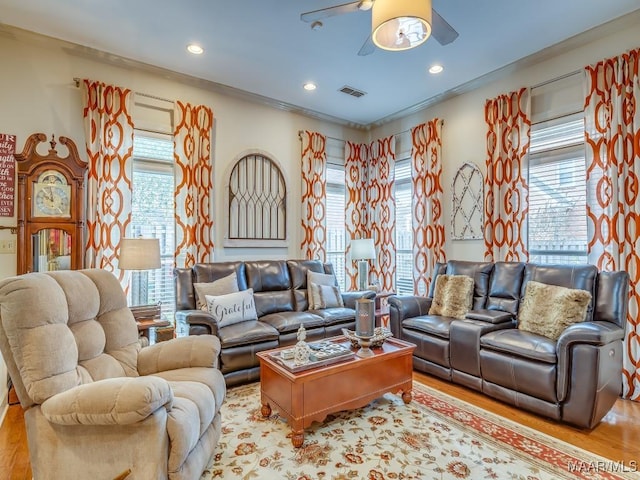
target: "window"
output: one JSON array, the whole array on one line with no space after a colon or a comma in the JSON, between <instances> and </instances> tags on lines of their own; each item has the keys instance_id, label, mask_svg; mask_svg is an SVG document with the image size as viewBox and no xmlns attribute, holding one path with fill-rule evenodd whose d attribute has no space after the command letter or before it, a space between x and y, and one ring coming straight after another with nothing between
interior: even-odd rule
<instances>
[{"instance_id":1,"label":"window","mask_svg":"<svg viewBox=\"0 0 640 480\"><path fill-rule=\"evenodd\" d=\"M534 124L531 131L529 167L529 204L528 247L531 262L574 264L587 262L586 182L584 143L584 126L582 113L578 113Z\"/></svg>"},{"instance_id":2,"label":"window","mask_svg":"<svg viewBox=\"0 0 640 480\"><path fill-rule=\"evenodd\" d=\"M413 294L413 244L412 211L411 209L412 195L411 162L410 158L397 161L395 169L395 184L396 218L396 292L399 294Z\"/></svg>"},{"instance_id":3,"label":"window","mask_svg":"<svg viewBox=\"0 0 640 480\"><path fill-rule=\"evenodd\" d=\"M345 253L346 246L345 221L345 173L344 166L328 163L327 168L326 191L326 217L327 241L326 246L327 256L326 261L332 264L341 290L346 290Z\"/></svg>"},{"instance_id":4,"label":"window","mask_svg":"<svg viewBox=\"0 0 640 480\"><path fill-rule=\"evenodd\" d=\"M133 305L161 303L163 319L172 319L175 307L175 299L173 273L175 242L174 193L173 153L173 138L169 135L165 135L136 131L134 135L134 143L132 217L130 236L135 237L140 236L160 239L161 268L145 272L133 271L131 283L131 300Z\"/></svg>"}]
</instances>

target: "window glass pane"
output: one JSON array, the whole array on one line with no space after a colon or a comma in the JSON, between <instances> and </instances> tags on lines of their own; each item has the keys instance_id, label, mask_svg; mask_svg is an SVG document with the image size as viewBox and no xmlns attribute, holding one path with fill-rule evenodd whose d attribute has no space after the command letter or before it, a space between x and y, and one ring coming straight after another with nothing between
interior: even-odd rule
<instances>
[{"instance_id":1,"label":"window glass pane","mask_svg":"<svg viewBox=\"0 0 640 480\"><path fill-rule=\"evenodd\" d=\"M412 257L413 237L411 207L412 184L411 179L411 163L409 159L397 161L395 171L396 230L396 292L399 294L413 294L413 262Z\"/></svg>"},{"instance_id":2,"label":"window glass pane","mask_svg":"<svg viewBox=\"0 0 640 480\"><path fill-rule=\"evenodd\" d=\"M578 114L564 117L532 126L529 177L529 208L528 245L531 262L573 264L587 262L586 182L583 123L582 116Z\"/></svg>"},{"instance_id":3,"label":"window glass pane","mask_svg":"<svg viewBox=\"0 0 640 480\"><path fill-rule=\"evenodd\" d=\"M170 137L163 139L151 138L134 135L134 152L141 153L146 160L134 156L131 237L141 236L160 239L161 268L144 272L132 271L131 292L131 301L133 305L162 303L162 317L172 321L175 308L175 300L173 276L173 256L175 248L175 224L173 203L174 181L172 164L173 154L173 144ZM156 154L158 158L152 159ZM170 152L166 149L170 146Z\"/></svg>"},{"instance_id":4,"label":"window glass pane","mask_svg":"<svg viewBox=\"0 0 640 480\"><path fill-rule=\"evenodd\" d=\"M346 288L345 257L345 174L344 167L339 165L328 164L327 167L326 202L327 200L326 211L327 245L326 244L327 258L327 262L332 264L334 269L339 286L343 292Z\"/></svg>"}]
</instances>

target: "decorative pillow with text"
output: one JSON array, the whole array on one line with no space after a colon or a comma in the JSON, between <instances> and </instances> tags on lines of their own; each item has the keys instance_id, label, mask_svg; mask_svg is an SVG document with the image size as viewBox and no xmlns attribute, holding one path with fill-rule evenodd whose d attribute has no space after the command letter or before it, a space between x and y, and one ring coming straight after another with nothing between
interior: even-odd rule
<instances>
[{"instance_id":1,"label":"decorative pillow with text","mask_svg":"<svg viewBox=\"0 0 640 480\"><path fill-rule=\"evenodd\" d=\"M242 291L219 296L214 296L206 295L207 307L208 311L214 318L219 328L234 324L252 320L257 320L257 316L253 294L253 288Z\"/></svg>"}]
</instances>

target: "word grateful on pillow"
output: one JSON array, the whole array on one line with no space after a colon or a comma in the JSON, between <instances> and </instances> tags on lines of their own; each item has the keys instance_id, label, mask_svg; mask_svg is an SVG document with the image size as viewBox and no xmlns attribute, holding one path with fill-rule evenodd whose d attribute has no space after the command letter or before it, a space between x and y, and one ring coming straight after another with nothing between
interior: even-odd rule
<instances>
[{"instance_id":1,"label":"word grateful on pillow","mask_svg":"<svg viewBox=\"0 0 640 480\"><path fill-rule=\"evenodd\" d=\"M588 291L563 287L528 280L525 290L525 295L518 312L518 329L538 334L552 339L557 340L565 329L572 324L585 321L588 307L592 297Z\"/></svg>"},{"instance_id":2,"label":"word grateful on pillow","mask_svg":"<svg viewBox=\"0 0 640 480\"><path fill-rule=\"evenodd\" d=\"M340 307L344 306L335 276L331 274L326 274L309 271L307 273L307 280L309 307L310 310L336 307Z\"/></svg>"},{"instance_id":3,"label":"word grateful on pillow","mask_svg":"<svg viewBox=\"0 0 640 480\"><path fill-rule=\"evenodd\" d=\"M257 316L253 294L253 288L242 291L219 296L206 295L207 307L208 311L214 318L219 328L246 321L257 320Z\"/></svg>"},{"instance_id":4,"label":"word grateful on pillow","mask_svg":"<svg viewBox=\"0 0 640 480\"><path fill-rule=\"evenodd\" d=\"M207 295L214 296L218 296L236 292L239 291L236 272L212 282L204 283L194 283L195 293L196 291L197 308L204 310L208 310L206 297Z\"/></svg>"},{"instance_id":5,"label":"word grateful on pillow","mask_svg":"<svg viewBox=\"0 0 640 480\"><path fill-rule=\"evenodd\" d=\"M472 305L474 288L474 279L465 275L448 275L444 274L437 276L435 285L434 294L429 312L430 315L437 315L460 319L464 319L467 312L471 309Z\"/></svg>"}]
</instances>

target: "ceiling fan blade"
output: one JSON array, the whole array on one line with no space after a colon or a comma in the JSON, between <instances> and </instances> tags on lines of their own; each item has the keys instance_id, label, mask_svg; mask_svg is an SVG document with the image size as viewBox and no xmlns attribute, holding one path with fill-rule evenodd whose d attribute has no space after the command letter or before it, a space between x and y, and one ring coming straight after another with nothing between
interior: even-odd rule
<instances>
[{"instance_id":1,"label":"ceiling fan blade","mask_svg":"<svg viewBox=\"0 0 640 480\"><path fill-rule=\"evenodd\" d=\"M358 1L348 3L327 8L308 12L301 14L300 19L305 22L310 23L329 17L338 15L359 11L359 1Z\"/></svg>"},{"instance_id":2,"label":"ceiling fan blade","mask_svg":"<svg viewBox=\"0 0 640 480\"><path fill-rule=\"evenodd\" d=\"M432 35L440 44L444 46L454 41L459 35L457 31L442 17L437 13L435 9L432 9Z\"/></svg>"},{"instance_id":3,"label":"ceiling fan blade","mask_svg":"<svg viewBox=\"0 0 640 480\"><path fill-rule=\"evenodd\" d=\"M358 53L359 56L366 56L372 54L375 50L375 45L373 42L372 37L370 34L367 39L362 46Z\"/></svg>"}]
</instances>

